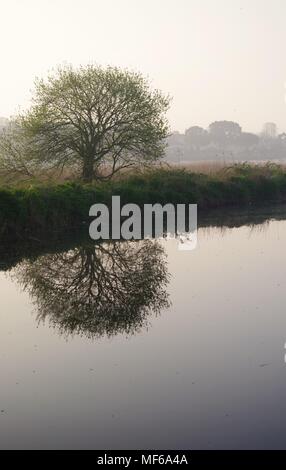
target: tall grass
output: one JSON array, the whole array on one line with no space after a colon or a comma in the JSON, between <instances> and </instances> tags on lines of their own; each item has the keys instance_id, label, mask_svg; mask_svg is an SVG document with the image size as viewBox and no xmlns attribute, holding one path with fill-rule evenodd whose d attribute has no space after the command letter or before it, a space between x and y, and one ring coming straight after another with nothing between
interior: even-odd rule
<instances>
[{"instance_id":1,"label":"tall grass","mask_svg":"<svg viewBox=\"0 0 286 470\"><path fill-rule=\"evenodd\" d=\"M91 185L85 185L75 182L68 182L60 184L39 182L26 184L21 187L8 186L0 188L0 240L22 240L49 237L60 237L65 236L72 232L79 232L89 221L89 207L96 202L102 202L110 205L112 195L120 195L122 204L135 203L141 206L146 203L161 203L186 204L197 203L200 210L224 207L244 207L251 204L286 201L286 171L284 167L273 164L261 166L254 166L246 164L223 167L212 173L192 172L187 169L169 168L160 168L138 173L128 173L108 183L95 183Z\"/></svg>"}]
</instances>

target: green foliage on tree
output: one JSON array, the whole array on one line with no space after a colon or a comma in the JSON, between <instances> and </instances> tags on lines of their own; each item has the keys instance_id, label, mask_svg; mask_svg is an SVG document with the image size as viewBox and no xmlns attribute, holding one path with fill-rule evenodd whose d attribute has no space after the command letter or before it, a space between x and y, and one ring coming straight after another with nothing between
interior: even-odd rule
<instances>
[{"instance_id":1,"label":"green foliage on tree","mask_svg":"<svg viewBox=\"0 0 286 470\"><path fill-rule=\"evenodd\" d=\"M93 65L76 69L71 66L60 68L45 80L36 80L35 92L30 109L19 118L24 140L33 146L33 153L36 153L38 165L44 168L53 168L62 169L69 166L79 170L84 181L89 182L95 179L108 179L120 170L135 165L144 165L155 161L164 155L165 139L168 134L168 124L165 114L169 106L170 99L157 90L152 90L148 81L141 74L112 67L105 68Z\"/></svg>"}]
</instances>

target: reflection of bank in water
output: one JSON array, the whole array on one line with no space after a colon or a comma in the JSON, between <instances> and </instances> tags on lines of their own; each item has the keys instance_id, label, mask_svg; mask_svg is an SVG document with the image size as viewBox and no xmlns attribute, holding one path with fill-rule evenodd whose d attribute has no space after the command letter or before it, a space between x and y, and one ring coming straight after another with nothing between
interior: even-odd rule
<instances>
[{"instance_id":1,"label":"reflection of bank in water","mask_svg":"<svg viewBox=\"0 0 286 470\"><path fill-rule=\"evenodd\" d=\"M197 204L167 204L163 205L159 203L155 204L143 204L142 208L139 205L131 203L121 206L121 200L120 196L112 196L111 211L108 206L102 203L97 203L90 207L89 215L94 218L90 224L89 229L90 238L95 241L104 240L118 240L120 239L127 240L156 239L170 237L179 239L179 246L181 246L184 239L184 250L192 250L196 248L197 226Z\"/></svg>"},{"instance_id":2,"label":"reflection of bank in water","mask_svg":"<svg viewBox=\"0 0 286 470\"><path fill-rule=\"evenodd\" d=\"M87 243L69 251L41 256L34 260L24 260L13 270L12 275L30 294L37 308L37 314L40 321L47 320L65 334L82 334L92 337L98 337L102 335L112 336L118 333L133 334L148 324L148 317L151 312L159 313L162 308L167 308L169 304L166 288L168 281L168 275L164 250L158 242L149 240L144 240L137 242L129 242L123 241L97 244Z\"/></svg>"}]
</instances>

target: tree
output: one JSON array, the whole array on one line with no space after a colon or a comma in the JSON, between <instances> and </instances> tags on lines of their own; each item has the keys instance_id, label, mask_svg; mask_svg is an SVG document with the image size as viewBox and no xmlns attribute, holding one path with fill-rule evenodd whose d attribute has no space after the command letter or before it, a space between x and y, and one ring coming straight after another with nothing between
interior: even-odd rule
<instances>
[{"instance_id":1,"label":"tree","mask_svg":"<svg viewBox=\"0 0 286 470\"><path fill-rule=\"evenodd\" d=\"M278 135L278 138L280 142L284 144L286 141L286 133L282 133Z\"/></svg>"},{"instance_id":2,"label":"tree","mask_svg":"<svg viewBox=\"0 0 286 470\"><path fill-rule=\"evenodd\" d=\"M255 146L259 144L259 137L256 135L252 133L244 132L242 132L239 138L238 143L242 146L247 148Z\"/></svg>"},{"instance_id":3,"label":"tree","mask_svg":"<svg viewBox=\"0 0 286 470\"><path fill-rule=\"evenodd\" d=\"M29 178L33 177L37 167L37 158L35 152L36 147L32 141L25 134L24 130L18 122L11 122L1 131L0 138L0 171L2 176L12 179L16 176L19 177Z\"/></svg>"},{"instance_id":4,"label":"tree","mask_svg":"<svg viewBox=\"0 0 286 470\"><path fill-rule=\"evenodd\" d=\"M9 125L9 119L4 117L0 117L0 131L5 128Z\"/></svg>"},{"instance_id":5,"label":"tree","mask_svg":"<svg viewBox=\"0 0 286 470\"><path fill-rule=\"evenodd\" d=\"M196 148L199 148L209 143L209 135L207 131L201 127L197 126L194 126L186 130L185 134L187 143Z\"/></svg>"},{"instance_id":6,"label":"tree","mask_svg":"<svg viewBox=\"0 0 286 470\"><path fill-rule=\"evenodd\" d=\"M230 121L217 121L209 125L209 131L214 141L218 141L220 143L228 143L236 139L240 136L241 132L241 126L237 123Z\"/></svg>"},{"instance_id":7,"label":"tree","mask_svg":"<svg viewBox=\"0 0 286 470\"><path fill-rule=\"evenodd\" d=\"M31 107L21 118L21 124L28 137L33 139L38 150L39 161L46 167L64 168L69 165L79 167L84 181L89 182L94 179L109 178L118 171L136 164L152 162L163 156L165 145L164 140L168 134L168 126L165 113L169 106L170 99L157 90L152 91L147 80L141 74L111 67L90 66L77 68L68 67L60 68L46 80L36 80L34 96Z\"/></svg>"}]
</instances>

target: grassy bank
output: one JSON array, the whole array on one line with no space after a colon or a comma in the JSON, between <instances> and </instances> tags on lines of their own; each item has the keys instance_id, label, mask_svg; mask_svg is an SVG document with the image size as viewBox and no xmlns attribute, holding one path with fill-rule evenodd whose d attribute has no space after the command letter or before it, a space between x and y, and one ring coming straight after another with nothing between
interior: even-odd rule
<instances>
[{"instance_id":1,"label":"grassy bank","mask_svg":"<svg viewBox=\"0 0 286 470\"><path fill-rule=\"evenodd\" d=\"M195 173L182 169L159 169L138 174L128 174L108 183L96 183L92 185L85 185L74 182L67 182L63 184L44 184L40 183L16 188L10 186L0 188L0 240L22 240L49 237L59 238L86 229L89 219L88 215L90 206L98 201L110 205L112 195L120 195L122 203L135 203L141 206L145 203L183 203L187 204L197 203L201 211L223 207L245 207L250 204L257 204L286 201L286 170L281 166L270 164L262 167L246 165L238 165L222 169L214 174Z\"/></svg>"}]
</instances>

